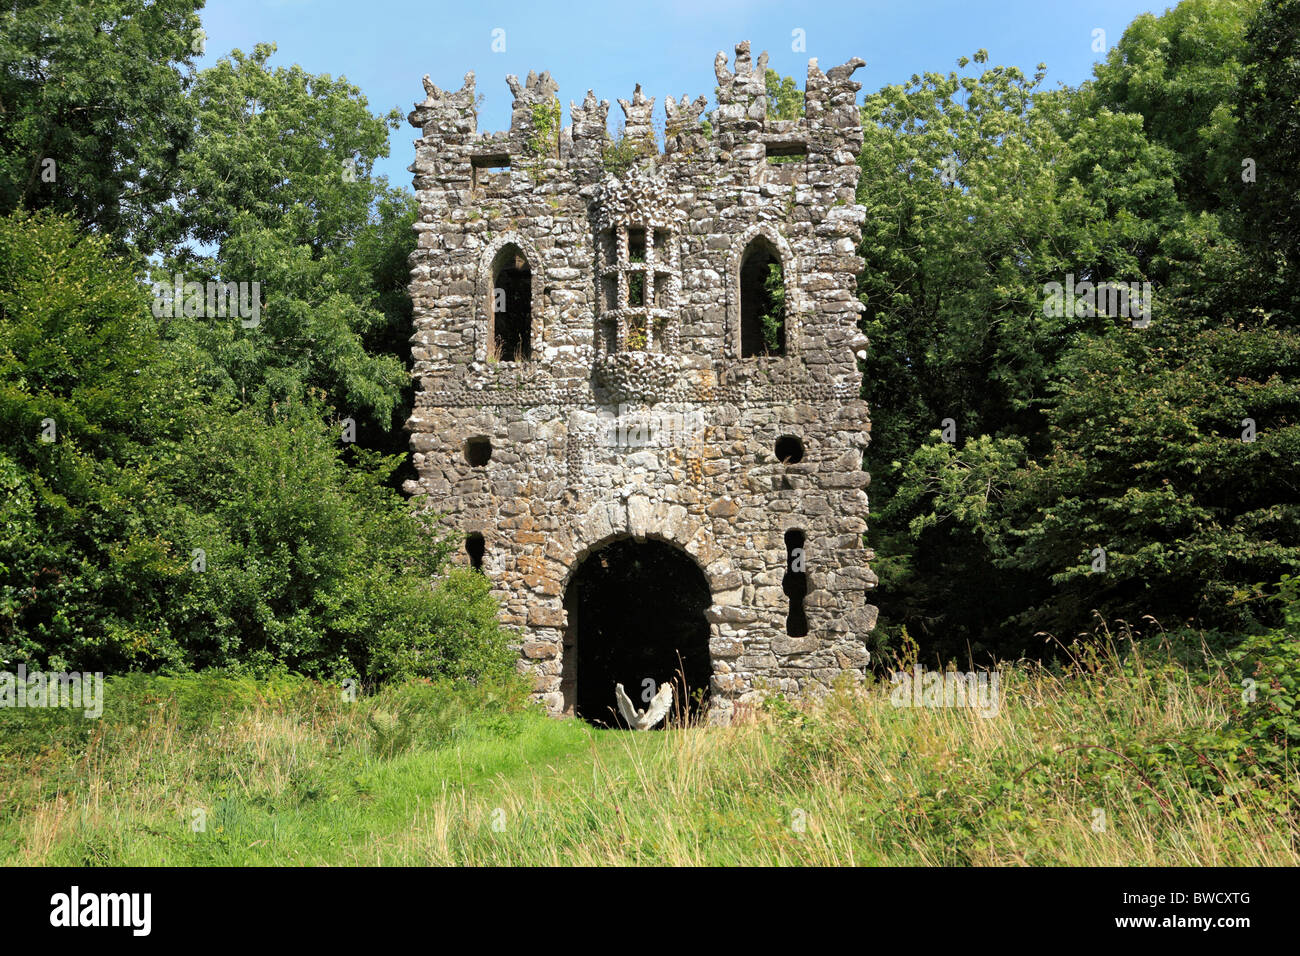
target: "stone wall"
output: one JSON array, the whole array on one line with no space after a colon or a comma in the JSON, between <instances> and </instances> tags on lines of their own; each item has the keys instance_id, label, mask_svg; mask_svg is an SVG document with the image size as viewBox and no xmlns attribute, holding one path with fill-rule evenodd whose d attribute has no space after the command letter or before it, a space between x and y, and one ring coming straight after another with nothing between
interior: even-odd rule
<instances>
[{"instance_id":1,"label":"stone wall","mask_svg":"<svg viewBox=\"0 0 1300 956\"><path fill-rule=\"evenodd\" d=\"M699 122L707 100L665 100L666 142L661 153L653 135L653 97L619 101L639 163L615 177L606 170L608 103L588 94L561 131L550 74L507 79L514 98L511 127L504 133L478 134L473 73L458 92L443 92L425 78L427 97L409 116L421 133L412 170L420 206L411 282L416 324L412 342L419 396L408 426L419 478L406 486L457 531L483 534L483 562L539 696L555 714L572 709L572 635L566 633L565 586L580 560L604 543L625 535L660 538L687 551L703 569L711 587L712 714L724 721L733 702L769 690L802 691L866 669L865 639L876 618L867 593L875 584L865 546L868 477L861 464L870 429L855 353L868 344L856 325L857 244L865 211L854 202L862 135L856 101L858 59L824 73L813 60L808 69L804 119L768 120L763 78L767 55L752 64L748 44L738 45L733 69L717 54L718 104L707 128ZM781 259L786 291L786 354L742 358L740 334L741 255L757 237ZM532 289L531 359L517 363L493 360L493 266L504 250L528 260ZM787 635L786 530L805 532L807 637ZM779 461L773 448L781 436L797 436L804 449L798 464ZM492 456L484 466L469 463L466 442L489 438ZM638 281L646 290L643 306L633 302Z\"/></svg>"}]
</instances>

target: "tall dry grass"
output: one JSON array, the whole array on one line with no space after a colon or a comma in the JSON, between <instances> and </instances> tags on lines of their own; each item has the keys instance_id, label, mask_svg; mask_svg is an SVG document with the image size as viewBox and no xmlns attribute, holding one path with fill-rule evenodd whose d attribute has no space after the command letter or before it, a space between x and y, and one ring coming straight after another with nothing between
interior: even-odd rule
<instances>
[{"instance_id":1,"label":"tall dry grass","mask_svg":"<svg viewBox=\"0 0 1300 956\"><path fill-rule=\"evenodd\" d=\"M324 689L289 703L246 704L190 726L172 701L132 724L107 722L58 774L47 761L25 776L11 767L2 775L16 801L0 819L3 862L96 864L781 865L1295 865L1300 863L1300 822L1294 801L1253 792L1208 754L1184 752L1179 742L1224 724L1226 675L1191 671L1164 661L1093 654L1062 674L1023 664L1001 670L1001 705L992 717L964 707L895 707L888 683L839 689L817 700L771 703L725 728L688 727L653 733L597 731L577 721L555 721L518 707L498 707L483 718L473 700L446 718L449 699L394 691L344 707ZM1205 786L1202 757L1224 778L1222 787ZM207 829L193 831L194 809L207 812Z\"/></svg>"}]
</instances>

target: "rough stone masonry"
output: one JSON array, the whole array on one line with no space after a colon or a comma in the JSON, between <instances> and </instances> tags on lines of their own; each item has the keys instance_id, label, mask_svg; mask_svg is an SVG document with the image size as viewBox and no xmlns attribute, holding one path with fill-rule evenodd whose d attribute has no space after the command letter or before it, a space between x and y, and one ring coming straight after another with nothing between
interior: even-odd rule
<instances>
[{"instance_id":1,"label":"rough stone masonry","mask_svg":"<svg viewBox=\"0 0 1300 956\"><path fill-rule=\"evenodd\" d=\"M814 692L843 675L860 679L870 659L864 643L877 618L868 593L876 583L865 544L868 475L861 466L870 431L857 355L868 343L857 326L856 251L865 210L854 202L862 134L852 74L864 63L857 58L825 72L809 62L802 119L769 119L764 80L767 54L751 62L749 43L741 43L731 66L721 51L715 60L717 108L703 121L707 99L666 98L662 153L653 124L654 98L618 100L626 118L623 142L607 135L608 101L570 104L571 125L561 129L557 86L548 74L506 78L514 100L509 131L478 133L474 73L453 93L424 80L427 96L408 117L422 132L411 169L419 202L418 247L411 257L417 406L407 424L418 475L405 489L467 540L459 560L488 574L537 695L554 714L572 713L585 650L566 609L566 590L583 561L622 539L662 541L688 554L708 582L709 719L727 722L735 705L771 691ZM770 292L760 283L774 265L783 288L774 336ZM767 303L768 337L755 311Z\"/></svg>"}]
</instances>

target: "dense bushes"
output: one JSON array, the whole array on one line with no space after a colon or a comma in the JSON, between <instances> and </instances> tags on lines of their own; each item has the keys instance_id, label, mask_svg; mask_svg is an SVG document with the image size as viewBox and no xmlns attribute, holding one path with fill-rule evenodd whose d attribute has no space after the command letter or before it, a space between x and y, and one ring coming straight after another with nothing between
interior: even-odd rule
<instances>
[{"instance_id":1,"label":"dense bushes","mask_svg":"<svg viewBox=\"0 0 1300 956\"><path fill-rule=\"evenodd\" d=\"M1038 656L1044 631L1067 641L1102 619L1154 617L1172 631L1188 626L1242 636L1280 623L1259 585L1300 570L1300 495L1292 476L1300 454L1300 315L1290 269L1295 236L1287 206L1296 189L1294 108L1300 8L1294 0L1188 0L1162 16L1141 15L1082 87L1048 91L1010 67L919 76L866 97L859 200L868 207L862 248L864 328L872 342L862 388L872 407L873 522L867 541L879 554L881 641L910 633L932 661ZM1150 284L1142 323L1095 308L1050 308L1050 282Z\"/></svg>"},{"instance_id":2,"label":"dense bushes","mask_svg":"<svg viewBox=\"0 0 1300 956\"><path fill-rule=\"evenodd\" d=\"M309 397L275 403L266 415L200 383L193 354L164 341L154 326L144 286L96 240L62 217L15 215L0 222L0 484L6 490L0 511L0 658L58 670L230 666L258 673L285 666L309 675L374 679L410 676L475 678L508 670L508 657L483 576L455 572L431 589L451 546L386 483L400 459L345 444L327 406ZM53 441L46 441L42 421L53 421Z\"/></svg>"},{"instance_id":3,"label":"dense bushes","mask_svg":"<svg viewBox=\"0 0 1300 956\"><path fill-rule=\"evenodd\" d=\"M485 578L446 569L450 543L397 492L407 460L403 423L410 409L406 259L414 244L414 198L370 174L400 116L372 114L362 93L346 80L268 64L274 44L237 51L197 75L190 64L199 23L194 2L113 0L92 19L60 0L45 0L6 12L0 52L0 215L0 512L0 661L36 668L96 670L222 668L259 675L286 668L316 677L489 679L512 669ZM154 308L154 282L171 288L177 275L182 283L235 282L256 297L257 317ZM101 80L121 70L121 50L132 51L133 74L100 97ZM56 154L55 182L33 176ZM94 94L93 112L77 96Z\"/></svg>"},{"instance_id":4,"label":"dense bushes","mask_svg":"<svg viewBox=\"0 0 1300 956\"><path fill-rule=\"evenodd\" d=\"M1287 575L1274 598L1282 608L1283 625L1249 638L1232 651L1230 658L1241 676L1241 694L1233 701L1228 739L1238 745L1240 754L1228 747L1227 760L1246 764L1249 772L1263 778L1264 783L1288 782L1300 794L1295 771L1300 764L1300 580Z\"/></svg>"}]
</instances>

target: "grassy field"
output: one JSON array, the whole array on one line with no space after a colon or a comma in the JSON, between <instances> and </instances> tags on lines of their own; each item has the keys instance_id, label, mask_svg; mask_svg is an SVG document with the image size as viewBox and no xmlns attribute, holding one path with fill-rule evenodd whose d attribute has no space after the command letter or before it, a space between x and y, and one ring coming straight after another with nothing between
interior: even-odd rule
<instances>
[{"instance_id":1,"label":"grassy field","mask_svg":"<svg viewBox=\"0 0 1300 956\"><path fill-rule=\"evenodd\" d=\"M0 863L21 865L734 864L930 865L1107 864L1235 865L1300 863L1300 813L1293 798L1294 769L1268 780L1216 749L1216 736L1228 721L1236 683L1220 670L1189 670L1172 660L1131 655L1122 662L1110 656L1054 675L1030 665L1003 669L1001 709L988 719L969 709L893 706L888 683L837 692L816 706L778 699L731 728L690 728L644 733L592 729L580 721L546 719L505 689L406 684L348 704L337 689L290 677L264 681L211 674L176 679L135 675L110 680L102 719L54 711L0 711Z\"/></svg>"}]
</instances>

